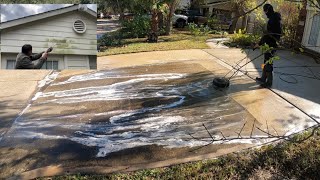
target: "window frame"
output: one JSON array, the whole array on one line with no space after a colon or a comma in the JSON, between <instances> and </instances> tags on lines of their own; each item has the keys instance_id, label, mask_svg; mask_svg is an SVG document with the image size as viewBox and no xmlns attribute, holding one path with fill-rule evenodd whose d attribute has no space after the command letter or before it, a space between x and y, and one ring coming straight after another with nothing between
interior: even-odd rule
<instances>
[{"instance_id":1,"label":"window frame","mask_svg":"<svg viewBox=\"0 0 320 180\"><path fill-rule=\"evenodd\" d=\"M41 68L41 69L54 70L59 70L59 60L46 60L46 61ZM51 68L48 68L48 63L46 62L52 62L52 63ZM57 69L52 68L54 67L54 63L53 62L56 62L57 64Z\"/></svg>"}]
</instances>

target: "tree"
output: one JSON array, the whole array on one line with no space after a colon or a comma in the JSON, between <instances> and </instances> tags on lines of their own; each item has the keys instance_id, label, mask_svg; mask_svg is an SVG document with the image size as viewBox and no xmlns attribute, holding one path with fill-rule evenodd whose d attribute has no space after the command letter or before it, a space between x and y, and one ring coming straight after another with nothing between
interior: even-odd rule
<instances>
[{"instance_id":1,"label":"tree","mask_svg":"<svg viewBox=\"0 0 320 180\"><path fill-rule=\"evenodd\" d=\"M158 42L159 30L159 14L161 14L165 12L167 8L167 4L163 1L155 0L151 0L152 4L151 11L152 18L151 16L151 32L148 37L148 42Z\"/></svg>"},{"instance_id":2,"label":"tree","mask_svg":"<svg viewBox=\"0 0 320 180\"><path fill-rule=\"evenodd\" d=\"M180 0L167 0L168 10L167 16L166 19L166 29L165 33L166 35L170 35L172 27L172 18L175 11L177 7L180 2Z\"/></svg>"},{"instance_id":3,"label":"tree","mask_svg":"<svg viewBox=\"0 0 320 180\"><path fill-rule=\"evenodd\" d=\"M122 18L126 10L130 11L134 5L136 1L134 0L99 0L98 5L98 10L103 12L109 9L112 9L115 13L119 13L121 18Z\"/></svg>"}]
</instances>

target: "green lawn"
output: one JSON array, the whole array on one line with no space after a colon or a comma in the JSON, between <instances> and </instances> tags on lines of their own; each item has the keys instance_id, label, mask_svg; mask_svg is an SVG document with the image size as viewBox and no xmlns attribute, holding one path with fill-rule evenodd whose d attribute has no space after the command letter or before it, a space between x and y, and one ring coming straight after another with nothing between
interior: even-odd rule
<instances>
[{"instance_id":1,"label":"green lawn","mask_svg":"<svg viewBox=\"0 0 320 180\"><path fill-rule=\"evenodd\" d=\"M258 149L247 150L243 152L235 153L220 157L216 159L203 161L194 162L161 168L144 170L128 173L104 175L74 175L54 177L52 179L60 180L65 179L83 180L92 179L144 179L148 180L155 179L318 179L320 176L320 131L319 127L294 136L291 140L293 141L287 141L273 145L264 146Z\"/></svg>"},{"instance_id":2,"label":"green lawn","mask_svg":"<svg viewBox=\"0 0 320 180\"><path fill-rule=\"evenodd\" d=\"M185 31L175 31L169 36L159 36L159 43L150 43L146 42L146 38L124 39L123 42L123 46L117 47L107 47L103 52L99 52L97 56L103 56L121 54L134 53L139 52L160 51L171 50L194 49L203 49L208 48L207 43L206 45L206 40L212 38L221 37L221 35L211 34L203 36L192 36L189 32Z\"/></svg>"}]
</instances>

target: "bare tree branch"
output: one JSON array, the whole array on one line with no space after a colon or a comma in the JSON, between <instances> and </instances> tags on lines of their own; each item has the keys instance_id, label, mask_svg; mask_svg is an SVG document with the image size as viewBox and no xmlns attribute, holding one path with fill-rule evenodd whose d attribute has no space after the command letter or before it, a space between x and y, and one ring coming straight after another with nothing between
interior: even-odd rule
<instances>
[{"instance_id":1,"label":"bare tree branch","mask_svg":"<svg viewBox=\"0 0 320 180\"><path fill-rule=\"evenodd\" d=\"M267 127L267 131L263 130L259 127L258 128L255 124L255 119L251 130L250 136L245 136L241 135L242 132L247 122L245 122L241 129L239 133L235 132L238 135L235 137L227 137L221 132L223 131L218 132L221 134L222 138L214 138L214 137L209 131L207 127L206 127L204 123L203 126L206 130L207 134L208 132L209 137L205 138L198 138L194 136L190 133L188 133L192 138L197 140L200 141L206 142L210 141L206 139L210 138L212 140L208 143L204 145L192 150L191 152L201 149L210 145L217 142L224 143L231 141L238 140L269 140L273 141L278 140L283 140L288 141L294 143L300 143L312 137L320 127L320 125L317 125L312 128L312 132L307 136L301 139L298 139L292 138L292 134L285 135L278 135L278 132L272 127L277 135L275 135L269 132L269 126L266 120ZM255 128L265 134L266 135L254 136L253 137L253 132ZM289 133L285 132L285 134Z\"/></svg>"}]
</instances>

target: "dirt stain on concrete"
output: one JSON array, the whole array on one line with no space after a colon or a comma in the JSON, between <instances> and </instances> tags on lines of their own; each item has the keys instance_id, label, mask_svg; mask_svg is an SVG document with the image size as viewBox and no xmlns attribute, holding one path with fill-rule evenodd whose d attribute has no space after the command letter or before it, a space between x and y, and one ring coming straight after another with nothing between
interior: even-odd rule
<instances>
[{"instance_id":1,"label":"dirt stain on concrete","mask_svg":"<svg viewBox=\"0 0 320 180\"><path fill-rule=\"evenodd\" d=\"M234 129L241 127L243 123L248 121L253 122L254 118L240 105L231 98L223 91L215 90L211 85L212 73L197 64L177 64L173 63L148 66L142 66L104 71L98 71L58 78L44 91L40 93L27 111L16 121L11 129L5 136L2 142L2 147L13 147L23 149L35 148L45 157L42 161L41 165L56 163L77 162L76 164L102 158L104 162L112 162L121 165L138 163L134 159L139 159L151 153L151 157L143 160L143 162L172 158L170 154L176 154L181 151L185 152L180 158L191 156L190 148L206 145L209 137L203 126L204 123L211 133L218 137L220 131L224 131L227 136L234 136ZM227 147L241 143L248 144L259 144L259 141L234 141L225 146ZM171 153L163 154L154 154L161 149ZM217 144L211 148L199 152L207 153L214 147L221 146ZM202 140L192 138L188 133L195 134ZM139 158L133 155L139 150ZM140 152L141 148L146 150ZM38 157L29 157L35 159ZM119 157L128 157L125 159Z\"/></svg>"}]
</instances>

